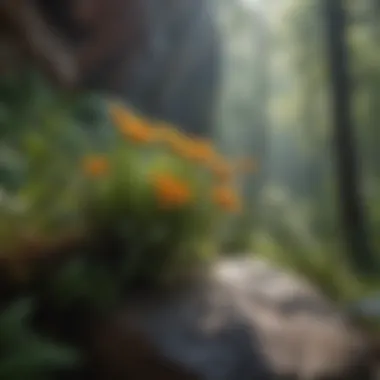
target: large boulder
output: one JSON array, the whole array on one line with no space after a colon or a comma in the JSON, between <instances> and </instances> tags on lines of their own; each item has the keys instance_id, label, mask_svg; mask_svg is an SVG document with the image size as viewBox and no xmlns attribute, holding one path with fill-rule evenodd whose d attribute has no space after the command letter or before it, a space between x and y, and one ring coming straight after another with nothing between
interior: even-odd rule
<instances>
[{"instance_id":1,"label":"large boulder","mask_svg":"<svg viewBox=\"0 0 380 380\"><path fill-rule=\"evenodd\" d=\"M128 301L125 313L129 328L133 327L143 335L164 360L183 370L183 376L169 377L175 379L226 380L304 379L309 380L357 379L363 380L373 378L373 369L369 343L332 304L307 283L259 260L237 259L218 262L207 280L200 281L192 287L148 298L139 296ZM139 374L129 373L132 377Z\"/></svg>"}]
</instances>

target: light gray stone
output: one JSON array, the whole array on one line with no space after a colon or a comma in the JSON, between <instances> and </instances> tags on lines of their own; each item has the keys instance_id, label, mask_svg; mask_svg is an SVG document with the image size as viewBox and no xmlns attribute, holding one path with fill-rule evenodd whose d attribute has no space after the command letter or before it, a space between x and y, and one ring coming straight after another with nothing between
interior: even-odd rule
<instances>
[{"instance_id":1,"label":"light gray stone","mask_svg":"<svg viewBox=\"0 0 380 380\"><path fill-rule=\"evenodd\" d=\"M289 379L312 380L355 379L362 380L371 379L369 346L366 340L333 305L306 282L256 259L234 259L220 262L214 267L210 278L185 291L153 300L135 303L135 320L158 349L168 358L193 371L202 380L244 380Z\"/></svg>"}]
</instances>

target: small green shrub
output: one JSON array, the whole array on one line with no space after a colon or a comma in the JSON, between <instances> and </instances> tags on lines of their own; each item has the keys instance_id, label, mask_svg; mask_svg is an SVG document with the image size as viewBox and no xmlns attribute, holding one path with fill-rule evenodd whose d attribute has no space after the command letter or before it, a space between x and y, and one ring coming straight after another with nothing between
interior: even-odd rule
<instances>
[{"instance_id":1,"label":"small green shrub","mask_svg":"<svg viewBox=\"0 0 380 380\"><path fill-rule=\"evenodd\" d=\"M63 331L80 330L86 316L78 315L73 319L77 326L70 327L63 316L78 312L78 302L101 314L117 305L129 289L140 284L155 286L179 280L207 266L216 257L219 248L221 231L228 218L242 209L232 167L214 148L210 142L181 134L172 126L160 121L147 119L132 109L96 96L72 96L55 91L36 75L23 74L0 82L0 268L6 275L2 280L4 292L3 313L0 329L9 322L6 299L17 301L26 290L37 307L30 314L35 324L25 324L20 307L11 310L19 324L5 333L16 349L12 350L5 344L0 354L0 376L12 380L27 376L49 376L48 361L58 367L72 364L73 356L60 345L75 348L75 340L61 335L56 343L46 343L44 337L52 334L41 315L45 313L54 320L48 323ZM30 346L24 348L24 342L30 335Z\"/></svg>"}]
</instances>

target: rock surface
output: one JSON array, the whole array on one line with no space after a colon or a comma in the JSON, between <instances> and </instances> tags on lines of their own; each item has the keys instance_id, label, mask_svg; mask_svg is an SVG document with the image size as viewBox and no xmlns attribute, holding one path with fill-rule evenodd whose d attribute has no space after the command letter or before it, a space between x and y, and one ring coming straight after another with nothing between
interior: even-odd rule
<instances>
[{"instance_id":1,"label":"rock surface","mask_svg":"<svg viewBox=\"0 0 380 380\"><path fill-rule=\"evenodd\" d=\"M290 379L311 380L356 379L361 380L372 379L369 346L363 336L351 326L344 316L329 302L307 283L256 259L235 259L220 262L215 266L211 277L206 281L198 283L196 287L160 299L156 298L128 304L129 315L157 350L165 357L193 373L201 380L243 380Z\"/></svg>"}]
</instances>

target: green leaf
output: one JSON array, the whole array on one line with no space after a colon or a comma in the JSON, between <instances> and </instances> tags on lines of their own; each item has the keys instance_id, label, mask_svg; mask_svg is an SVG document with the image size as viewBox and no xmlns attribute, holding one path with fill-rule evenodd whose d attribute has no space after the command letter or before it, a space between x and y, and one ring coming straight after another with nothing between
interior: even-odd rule
<instances>
[{"instance_id":1,"label":"green leaf","mask_svg":"<svg viewBox=\"0 0 380 380\"><path fill-rule=\"evenodd\" d=\"M60 303L65 304L69 303L75 299L84 295L87 294L88 288L88 272L85 261L84 259L76 259L71 261L63 267L59 273L52 279L51 286L53 293L57 296Z\"/></svg>"},{"instance_id":2,"label":"green leaf","mask_svg":"<svg viewBox=\"0 0 380 380\"><path fill-rule=\"evenodd\" d=\"M112 276L105 266L95 265L97 266L92 265L88 272L89 287L88 291L89 291L88 295L97 306L105 308L115 303L119 295L118 288L119 283L117 279Z\"/></svg>"},{"instance_id":3,"label":"green leaf","mask_svg":"<svg viewBox=\"0 0 380 380\"><path fill-rule=\"evenodd\" d=\"M38 341L30 342L30 345L26 349L22 347L17 351L9 355L3 356L0 361L0 378L3 379L28 378L31 376L46 373L52 370L64 368L70 368L76 365L78 361L78 355L72 350L61 347L57 345Z\"/></svg>"},{"instance_id":4,"label":"green leaf","mask_svg":"<svg viewBox=\"0 0 380 380\"><path fill-rule=\"evenodd\" d=\"M23 299L13 304L7 309L4 311L0 317L0 342L1 346L11 348L18 345L22 344L25 340L26 328L25 323L30 314L32 306L32 299Z\"/></svg>"}]
</instances>

